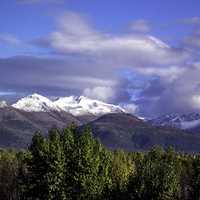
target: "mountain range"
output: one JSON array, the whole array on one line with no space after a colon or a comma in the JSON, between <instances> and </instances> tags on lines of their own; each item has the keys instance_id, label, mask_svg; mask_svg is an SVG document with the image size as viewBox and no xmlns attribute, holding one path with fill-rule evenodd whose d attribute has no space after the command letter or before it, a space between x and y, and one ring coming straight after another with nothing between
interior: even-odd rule
<instances>
[{"instance_id":1,"label":"mountain range","mask_svg":"<svg viewBox=\"0 0 200 200\"><path fill-rule=\"evenodd\" d=\"M45 97L38 94L34 94L23 98L18 101L14 104L13 103L12 107L29 112L44 112L59 111L57 112L64 111L70 113L75 116L92 115L99 116L97 115L102 115L108 113L113 113L126 112L124 109L119 106L114 105L105 103L101 101L90 99L86 97L82 96L78 97L76 96L62 97L54 101L52 101L49 99Z\"/></svg>"},{"instance_id":2,"label":"mountain range","mask_svg":"<svg viewBox=\"0 0 200 200\"><path fill-rule=\"evenodd\" d=\"M200 152L200 135L190 133L183 128L183 122L192 123L200 119L200 115L192 114L186 117L176 115L159 118L148 121L145 121L129 113L123 108L119 106L92 99L82 96L78 97L74 96L57 98L53 101L45 97L38 94L34 94L25 97L17 101L16 103L9 105L4 101L0 103L0 147L5 148L25 148L30 144L32 136L35 132L39 131L46 135L49 129L53 127L61 128L65 127L73 122L77 124L79 130L83 129L86 126L90 126L95 137L101 140L103 144L112 149L120 148L130 151L144 151L149 149L156 145L160 145L166 148L169 146L173 146L177 151L192 152ZM186 126L190 128L194 126Z\"/></svg>"},{"instance_id":3,"label":"mountain range","mask_svg":"<svg viewBox=\"0 0 200 200\"><path fill-rule=\"evenodd\" d=\"M159 145L165 148L170 146L174 147L177 151L186 152L200 152L200 135L195 135L185 132L180 129L173 128L169 127L157 127L130 114L124 113L118 113L110 114L104 115L88 124L92 129L92 131L96 137L100 139L102 143L110 148L114 149L119 148L124 149L130 151L145 151L150 149L154 146Z\"/></svg>"},{"instance_id":4,"label":"mountain range","mask_svg":"<svg viewBox=\"0 0 200 200\"><path fill-rule=\"evenodd\" d=\"M40 131L45 134L47 134L49 129L53 127L61 128L65 127L73 122L79 126L91 121L105 114L110 113L120 113L127 112L119 106L114 105L105 103L97 100L93 100L83 96L78 97L74 96L60 98L53 101L41 95L37 94L33 94L18 100L15 104L9 105L4 101L0 102L0 147L5 147L24 148L30 143L32 136L36 131Z\"/></svg>"},{"instance_id":5,"label":"mountain range","mask_svg":"<svg viewBox=\"0 0 200 200\"><path fill-rule=\"evenodd\" d=\"M161 116L153 119L149 120L149 122L156 126L168 127L172 127L187 131L194 134L199 134L200 132L200 114L198 113L192 112L194 113L188 113L182 114L174 113L166 115Z\"/></svg>"}]
</instances>

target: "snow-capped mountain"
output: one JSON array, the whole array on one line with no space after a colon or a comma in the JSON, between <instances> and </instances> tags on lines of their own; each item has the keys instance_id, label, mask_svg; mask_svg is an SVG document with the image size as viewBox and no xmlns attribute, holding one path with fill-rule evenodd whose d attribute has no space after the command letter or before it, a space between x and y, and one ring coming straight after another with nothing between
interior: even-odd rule
<instances>
[{"instance_id":1,"label":"snow-capped mountain","mask_svg":"<svg viewBox=\"0 0 200 200\"><path fill-rule=\"evenodd\" d=\"M6 102L7 101L0 101L0 108L3 108L8 106Z\"/></svg>"},{"instance_id":2,"label":"snow-capped mountain","mask_svg":"<svg viewBox=\"0 0 200 200\"><path fill-rule=\"evenodd\" d=\"M45 97L38 94L33 94L31 95L30 95L21 99L11 106L13 106L15 108L29 112L41 112L56 111L61 111L61 110L58 106L54 105L54 103L52 101Z\"/></svg>"},{"instance_id":3,"label":"snow-capped mountain","mask_svg":"<svg viewBox=\"0 0 200 200\"><path fill-rule=\"evenodd\" d=\"M126 112L124 109L119 106L114 105L102 102L102 101L95 100L82 96L78 97L72 96L68 97L63 97L54 102L54 106L55 105L59 107L63 110L72 114L73 115L77 116L84 115L92 114L93 115L102 115L108 113L119 113Z\"/></svg>"},{"instance_id":4,"label":"snow-capped mountain","mask_svg":"<svg viewBox=\"0 0 200 200\"><path fill-rule=\"evenodd\" d=\"M200 114L198 113L190 113L186 114L172 114L166 115L150 120L150 121L153 125L160 126L168 126L182 129L186 130L187 129L193 129L199 126L200 126Z\"/></svg>"},{"instance_id":5,"label":"snow-capped mountain","mask_svg":"<svg viewBox=\"0 0 200 200\"><path fill-rule=\"evenodd\" d=\"M93 115L97 116L102 115L108 113L119 113L126 112L124 109L119 106L118 106L111 104L105 103L101 101L90 99L86 97L82 96L78 97L74 96L64 97L60 98L55 101L51 101L51 100L45 97L38 94L34 94L23 98L18 101L15 104L11 105L15 108L29 112L38 112L59 111L64 111L70 113L75 116L89 115Z\"/></svg>"}]
</instances>

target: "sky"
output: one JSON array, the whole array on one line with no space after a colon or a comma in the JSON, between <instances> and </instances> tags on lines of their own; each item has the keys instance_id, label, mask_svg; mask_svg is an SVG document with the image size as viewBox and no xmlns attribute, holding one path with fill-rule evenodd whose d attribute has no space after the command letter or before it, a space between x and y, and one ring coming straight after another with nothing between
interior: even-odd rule
<instances>
[{"instance_id":1,"label":"sky","mask_svg":"<svg viewBox=\"0 0 200 200\"><path fill-rule=\"evenodd\" d=\"M166 1L160 0L149 1L145 0L95 0L91 1L85 0L1 0L0 7L0 98L11 102L20 97L36 92L51 98L60 96L81 95L111 103L119 104L134 114L146 117L153 117L171 113L200 112L200 10L200 0L170 0Z\"/></svg>"}]
</instances>

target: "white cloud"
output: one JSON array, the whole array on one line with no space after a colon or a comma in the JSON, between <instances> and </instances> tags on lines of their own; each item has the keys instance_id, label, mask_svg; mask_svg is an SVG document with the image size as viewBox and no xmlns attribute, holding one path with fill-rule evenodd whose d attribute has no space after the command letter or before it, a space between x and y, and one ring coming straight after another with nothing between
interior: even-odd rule
<instances>
[{"instance_id":1,"label":"white cloud","mask_svg":"<svg viewBox=\"0 0 200 200\"><path fill-rule=\"evenodd\" d=\"M190 71L188 63L193 62L193 56L190 51L179 48L179 49L171 46L156 37L144 33L148 29L144 21L137 22L133 28L138 30L137 34L130 33L120 34L114 34L102 32L97 30L82 16L71 12L69 12L58 19L58 25L57 30L51 33L47 36L34 41L39 47L43 47L48 49L55 53L63 56L74 55L78 58L84 58L89 61L87 70L77 67L77 79L70 74L73 85L82 89L83 94L92 98L97 98L106 101L123 99L124 95L127 99L122 102L128 102L127 97L131 100L130 96L124 93L130 86L131 82L125 83L123 88L116 88L120 85L121 79L115 75L122 69L127 69L136 73L142 74L146 77L159 76L162 87L156 89L156 94L151 97L147 96L143 97L138 95L137 102L141 100L139 108L134 104L127 105L127 109L131 110L132 113L141 111L141 107L155 110L151 113L159 113L164 111L171 111L176 108L180 110L184 107L191 108L189 100L194 93L193 89L189 88L192 84L187 84L182 77L192 83L191 78ZM163 107L166 100L172 102ZM130 91L134 93L135 86L133 84L133 90ZM89 75L81 74L86 71ZM140 34L139 33L139 25L141 25ZM152 100L151 105L146 104ZM183 98L177 100L177 96ZM108 80L115 83L111 84ZM96 80L92 81L94 76ZM184 91L188 91L187 95ZM145 91L145 88L140 89ZM90 63L91 59L93 63Z\"/></svg>"},{"instance_id":2,"label":"white cloud","mask_svg":"<svg viewBox=\"0 0 200 200\"><path fill-rule=\"evenodd\" d=\"M81 85L91 85L95 86L93 85L108 86L114 86L116 84L115 80L110 80L98 78L96 78L88 76L59 76L60 81L61 80L64 80L68 82L76 82Z\"/></svg>"},{"instance_id":3,"label":"white cloud","mask_svg":"<svg viewBox=\"0 0 200 200\"><path fill-rule=\"evenodd\" d=\"M191 102L193 107L196 109L200 109L200 95L194 95L193 97L192 95L191 101L193 102Z\"/></svg>"},{"instance_id":4,"label":"white cloud","mask_svg":"<svg viewBox=\"0 0 200 200\"><path fill-rule=\"evenodd\" d=\"M83 95L89 97L89 98L98 99L106 102L113 98L115 96L115 92L114 89L113 89L110 87L105 87L101 86L100 88L100 86L98 87L91 88L87 88L83 91Z\"/></svg>"},{"instance_id":5,"label":"white cloud","mask_svg":"<svg viewBox=\"0 0 200 200\"><path fill-rule=\"evenodd\" d=\"M41 88L46 91L50 88L53 90L61 90L62 94L67 91L74 92L93 98L105 101L111 101L119 103L127 102L126 109L132 113L139 112L142 108L146 111L151 109L151 114L187 110L198 107L198 98L194 99L194 96L199 94L198 88L200 84L199 82L200 68L198 62L200 58L194 59L194 55L184 50L175 48L157 38L147 34L132 33L118 34L105 33L97 30L81 16L75 13L69 12L58 19L57 29L53 32L34 41L39 47L43 47L51 51L52 55L56 55L56 59L48 60L36 58L11 58L8 60L0 60L0 65L3 69L5 73L0 76L1 86L20 88L20 92L26 87L28 91L35 88ZM150 80L155 74L159 81L150 83L149 89L142 83L140 91L144 91L143 96L139 96L137 86L132 79L127 81L122 78L124 70L125 69L138 75L138 79L143 78ZM199 40L198 34L190 36L193 44L198 44L195 39ZM131 94L135 92L136 89L137 99L131 98ZM138 106L130 101L134 99ZM145 115L144 111L141 115Z\"/></svg>"},{"instance_id":6,"label":"white cloud","mask_svg":"<svg viewBox=\"0 0 200 200\"><path fill-rule=\"evenodd\" d=\"M137 114L138 110L138 106L137 105L132 103L133 104L127 104L121 105L126 111L132 114Z\"/></svg>"},{"instance_id":7,"label":"white cloud","mask_svg":"<svg viewBox=\"0 0 200 200\"><path fill-rule=\"evenodd\" d=\"M143 67L149 65L167 65L176 64L184 61L189 57L188 53L183 51L172 48L168 45L159 39L149 35L138 35L131 34L117 35L113 35L108 33L104 33L97 31L81 16L74 13L69 12L60 18L58 22L58 30L50 34L46 37L41 38L35 41L36 44L45 47L49 48L58 53L65 55L72 53L80 54L86 56L95 57L96 59L103 60L111 65L116 66L127 66L135 68Z\"/></svg>"},{"instance_id":8,"label":"white cloud","mask_svg":"<svg viewBox=\"0 0 200 200\"><path fill-rule=\"evenodd\" d=\"M174 80L183 74L186 70L186 68L184 67L181 68L180 66L169 66L165 68L151 67L150 67L143 69L138 69L139 72L147 75L155 75L159 76L163 78L169 82L173 81Z\"/></svg>"}]
</instances>

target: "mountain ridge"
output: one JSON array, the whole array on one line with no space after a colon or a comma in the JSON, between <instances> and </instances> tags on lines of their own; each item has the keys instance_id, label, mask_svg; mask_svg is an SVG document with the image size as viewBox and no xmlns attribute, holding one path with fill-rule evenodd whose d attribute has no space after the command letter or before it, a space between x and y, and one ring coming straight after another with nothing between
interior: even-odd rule
<instances>
[{"instance_id":1,"label":"mountain ridge","mask_svg":"<svg viewBox=\"0 0 200 200\"><path fill-rule=\"evenodd\" d=\"M166 115L162 115L162 116L149 120L150 123L156 126L168 127L172 127L177 128L182 130L186 130L190 132L195 133L200 132L200 113L195 112L192 112L188 113L181 114L177 113L174 113Z\"/></svg>"},{"instance_id":2,"label":"mountain ridge","mask_svg":"<svg viewBox=\"0 0 200 200\"><path fill-rule=\"evenodd\" d=\"M5 106L0 109L0 147L13 148L25 148L30 144L33 134L39 131L46 135L51 128L54 127L61 129L67 126L73 122L78 125L78 129L84 128L86 126L90 126L95 137L99 138L103 144L112 149L119 149L119 148L130 151L145 151L156 145L160 145L165 148L172 146L178 151L189 152L200 152L200 136L197 134L191 134L175 127L155 126L151 121L147 121L128 113L122 108L118 106L87 98L82 96L78 97L73 96L60 98L54 101L37 94L33 94L21 99L11 106ZM190 121L197 120L200 115L190 115ZM176 117L177 122L181 120ZM173 115L170 119L175 119Z\"/></svg>"},{"instance_id":3,"label":"mountain ridge","mask_svg":"<svg viewBox=\"0 0 200 200\"><path fill-rule=\"evenodd\" d=\"M64 128L70 124L72 123L76 123L78 125L82 124L81 122L69 113L63 112L64 111L58 112L59 111L43 112L27 112L23 110L20 110L10 106L7 107L1 108L0 109L0 147L13 148L26 148L27 145L30 144L31 140L32 137L35 132L42 132L43 134L47 134L50 129L54 127L59 128Z\"/></svg>"},{"instance_id":4,"label":"mountain ridge","mask_svg":"<svg viewBox=\"0 0 200 200\"><path fill-rule=\"evenodd\" d=\"M20 99L15 103L11 105L12 107L29 112L39 112L60 111L64 111L70 113L75 116L88 115L93 115L97 116L109 113L127 112L126 110L119 106L118 105L110 104L97 100L92 99L82 96L79 97L77 96L61 97L54 101L51 100L46 97L43 96L36 93L35 94L29 95Z\"/></svg>"},{"instance_id":5,"label":"mountain ridge","mask_svg":"<svg viewBox=\"0 0 200 200\"><path fill-rule=\"evenodd\" d=\"M166 149L171 146L178 151L183 152L196 153L200 151L200 135L195 135L185 132L182 130L170 127L157 127L148 122L146 122L136 117L129 114L123 113L119 113L117 114L107 114L87 124L91 127L93 134L102 141L102 143L112 149L120 148L129 151L146 151L157 145L159 145Z\"/></svg>"}]
</instances>

